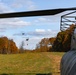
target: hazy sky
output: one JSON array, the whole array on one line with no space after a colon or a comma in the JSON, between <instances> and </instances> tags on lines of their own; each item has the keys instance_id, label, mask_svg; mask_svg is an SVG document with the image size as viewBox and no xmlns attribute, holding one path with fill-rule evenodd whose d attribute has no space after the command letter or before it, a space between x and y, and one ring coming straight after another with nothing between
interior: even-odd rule
<instances>
[{"instance_id":1,"label":"hazy sky","mask_svg":"<svg viewBox=\"0 0 76 75\"><path fill-rule=\"evenodd\" d=\"M17 45L17 46L20 45L21 41L24 40L25 42L25 48L33 49L35 47L36 43L37 43L42 39L40 38L45 38L46 36L46 38L54 36L57 36L55 35L59 32L57 31L60 31L60 17L62 14L63 13L52 16L47 16L31 17L18 18L4 19L0 19L0 36L7 36L9 38L13 38ZM76 7L76 0L0 0L0 13L16 12L21 11L28 11L39 10L50 9L61 8ZM19 34L23 32L25 32L26 36L16 36L18 35L14 36L13 34ZM27 43L26 38L29 38L29 40ZM28 46L27 44L28 42Z\"/></svg>"}]
</instances>

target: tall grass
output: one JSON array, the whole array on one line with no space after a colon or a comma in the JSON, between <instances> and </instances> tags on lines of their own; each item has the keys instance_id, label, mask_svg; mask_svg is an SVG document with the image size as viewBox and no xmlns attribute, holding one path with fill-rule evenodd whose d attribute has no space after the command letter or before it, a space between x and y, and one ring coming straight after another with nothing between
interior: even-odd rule
<instances>
[{"instance_id":1,"label":"tall grass","mask_svg":"<svg viewBox=\"0 0 76 75\"><path fill-rule=\"evenodd\" d=\"M58 72L59 72L59 63L61 58L64 53L58 53L54 52L56 53L48 52L42 52L40 53L31 53L17 54L10 54L4 55L0 54L0 74L5 75L17 75L15 74L19 75L17 74L23 75L27 75L25 74L30 75L34 75L37 74L35 75L43 74L47 74L48 75L52 73L52 74Z\"/></svg>"}]
</instances>

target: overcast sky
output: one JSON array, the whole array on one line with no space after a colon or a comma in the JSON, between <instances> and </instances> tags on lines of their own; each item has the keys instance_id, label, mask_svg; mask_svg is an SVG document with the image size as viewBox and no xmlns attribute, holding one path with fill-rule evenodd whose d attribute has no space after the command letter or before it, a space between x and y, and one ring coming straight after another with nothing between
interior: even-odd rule
<instances>
[{"instance_id":1,"label":"overcast sky","mask_svg":"<svg viewBox=\"0 0 76 75\"><path fill-rule=\"evenodd\" d=\"M18 18L4 19L0 19L0 36L7 36L9 38L13 38L17 45L18 47L23 39L25 42L25 48L27 48L31 49L35 48L35 45L43 38L55 37L56 35L60 30L60 17L62 14L63 13L52 16L47 16L31 17ZM76 7L76 0L0 0L0 13L16 12L27 11L40 10L49 9L64 8L72 7ZM23 32L27 35L23 36L19 36L19 35L14 36L14 34L21 34ZM26 41L26 38L29 38L29 41ZM27 44L28 42L28 46Z\"/></svg>"}]
</instances>

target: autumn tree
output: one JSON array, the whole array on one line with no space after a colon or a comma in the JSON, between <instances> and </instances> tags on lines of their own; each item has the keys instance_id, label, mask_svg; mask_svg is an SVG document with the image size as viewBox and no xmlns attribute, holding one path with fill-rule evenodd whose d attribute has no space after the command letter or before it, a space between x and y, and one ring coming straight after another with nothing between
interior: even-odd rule
<instances>
[{"instance_id":1,"label":"autumn tree","mask_svg":"<svg viewBox=\"0 0 76 75\"><path fill-rule=\"evenodd\" d=\"M57 51L64 52L62 51L66 52L70 50L71 44L71 38L74 27L74 25L71 25L67 30L59 32L57 35L56 40L55 39L54 43L52 47L52 51Z\"/></svg>"},{"instance_id":2,"label":"autumn tree","mask_svg":"<svg viewBox=\"0 0 76 75\"><path fill-rule=\"evenodd\" d=\"M49 50L50 43L49 38L43 38L36 46L36 51L39 52L48 52Z\"/></svg>"},{"instance_id":3,"label":"autumn tree","mask_svg":"<svg viewBox=\"0 0 76 75\"><path fill-rule=\"evenodd\" d=\"M24 41L22 41L19 49L21 54L22 53L24 52Z\"/></svg>"},{"instance_id":4,"label":"autumn tree","mask_svg":"<svg viewBox=\"0 0 76 75\"><path fill-rule=\"evenodd\" d=\"M18 53L19 53L19 51L14 41L13 40L12 38L10 41L9 39L9 46L8 50L9 48L8 53L13 53L11 54Z\"/></svg>"},{"instance_id":5,"label":"autumn tree","mask_svg":"<svg viewBox=\"0 0 76 75\"><path fill-rule=\"evenodd\" d=\"M56 40L56 37L53 37L49 38L49 41L51 45L53 45L55 40Z\"/></svg>"},{"instance_id":6,"label":"autumn tree","mask_svg":"<svg viewBox=\"0 0 76 75\"><path fill-rule=\"evenodd\" d=\"M6 37L0 37L0 53L3 54L18 53L19 51L14 41L12 40L10 40Z\"/></svg>"}]
</instances>

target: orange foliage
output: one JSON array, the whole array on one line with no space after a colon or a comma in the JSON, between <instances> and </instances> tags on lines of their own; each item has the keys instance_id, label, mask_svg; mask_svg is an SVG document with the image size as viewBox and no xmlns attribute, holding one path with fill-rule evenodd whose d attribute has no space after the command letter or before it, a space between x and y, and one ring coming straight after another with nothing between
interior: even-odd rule
<instances>
[{"instance_id":1,"label":"orange foliage","mask_svg":"<svg viewBox=\"0 0 76 75\"><path fill-rule=\"evenodd\" d=\"M74 27L74 25L71 25L70 28L69 28L66 30L58 33L55 41L54 42L53 46L52 47L52 51L58 51L62 52L65 51L66 52L70 50L71 42L71 38Z\"/></svg>"},{"instance_id":2,"label":"orange foliage","mask_svg":"<svg viewBox=\"0 0 76 75\"><path fill-rule=\"evenodd\" d=\"M6 37L0 37L0 53L3 54L18 53L19 51L14 41L12 40L10 40Z\"/></svg>"}]
</instances>

